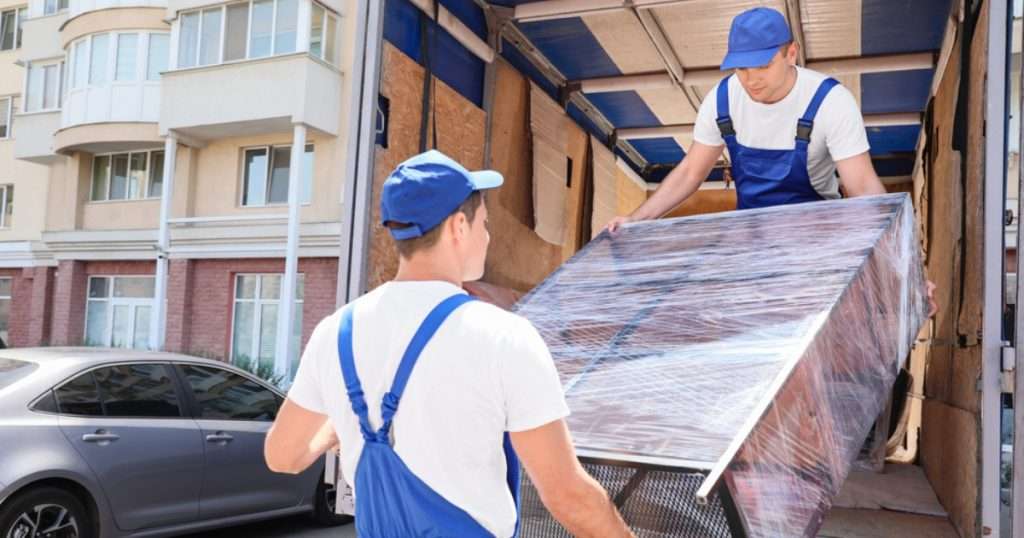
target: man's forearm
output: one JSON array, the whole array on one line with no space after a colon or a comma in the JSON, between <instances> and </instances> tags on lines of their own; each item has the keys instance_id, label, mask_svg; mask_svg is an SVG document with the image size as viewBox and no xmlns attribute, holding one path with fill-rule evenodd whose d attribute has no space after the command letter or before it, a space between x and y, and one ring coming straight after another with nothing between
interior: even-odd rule
<instances>
[{"instance_id":1,"label":"man's forearm","mask_svg":"<svg viewBox=\"0 0 1024 538\"><path fill-rule=\"evenodd\" d=\"M694 178L688 166L680 166L672 171L665 179L652 196L630 215L637 220L653 220L661 217L675 208L691 196L698 188L703 178Z\"/></svg>"},{"instance_id":2,"label":"man's forearm","mask_svg":"<svg viewBox=\"0 0 1024 538\"><path fill-rule=\"evenodd\" d=\"M579 494L570 502L561 504L553 515L573 536L584 537L617 538L622 537L632 537L633 535L603 488L588 475L580 488Z\"/></svg>"}]
</instances>

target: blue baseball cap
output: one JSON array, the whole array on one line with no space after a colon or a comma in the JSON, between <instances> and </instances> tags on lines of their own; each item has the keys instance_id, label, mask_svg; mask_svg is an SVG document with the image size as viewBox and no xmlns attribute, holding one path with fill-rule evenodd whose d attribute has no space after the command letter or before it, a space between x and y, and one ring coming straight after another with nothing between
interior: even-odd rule
<instances>
[{"instance_id":1,"label":"blue baseball cap","mask_svg":"<svg viewBox=\"0 0 1024 538\"><path fill-rule=\"evenodd\" d=\"M484 171L470 172L451 158L436 150L431 150L408 159L402 163L389 175L382 188L381 205L381 221L383 225L390 222L409 225L401 228L390 228L391 236L398 240L410 239L422 236L440 224L458 209L474 192L499 187L503 182L503 176L495 171Z\"/></svg>"},{"instance_id":2,"label":"blue baseball cap","mask_svg":"<svg viewBox=\"0 0 1024 538\"><path fill-rule=\"evenodd\" d=\"M728 51L721 65L721 70L767 66L778 51L780 46L793 40L788 24L784 16L776 10L762 7L758 7L743 12L734 18L730 30L728 42Z\"/></svg>"}]
</instances>

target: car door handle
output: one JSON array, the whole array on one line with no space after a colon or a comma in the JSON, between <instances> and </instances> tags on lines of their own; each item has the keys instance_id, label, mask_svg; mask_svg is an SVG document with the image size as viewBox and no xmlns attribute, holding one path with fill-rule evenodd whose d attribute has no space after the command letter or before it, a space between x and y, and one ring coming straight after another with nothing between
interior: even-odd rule
<instances>
[{"instance_id":1,"label":"car door handle","mask_svg":"<svg viewBox=\"0 0 1024 538\"><path fill-rule=\"evenodd\" d=\"M81 437L84 442L95 443L107 443L119 440L120 436L116 434L99 431L91 434L85 434Z\"/></svg>"},{"instance_id":2,"label":"car door handle","mask_svg":"<svg viewBox=\"0 0 1024 538\"><path fill-rule=\"evenodd\" d=\"M206 441L212 443L225 443L229 442L233 440L233 436L230 435L223 432L218 432L214 434L210 434L206 436Z\"/></svg>"}]
</instances>

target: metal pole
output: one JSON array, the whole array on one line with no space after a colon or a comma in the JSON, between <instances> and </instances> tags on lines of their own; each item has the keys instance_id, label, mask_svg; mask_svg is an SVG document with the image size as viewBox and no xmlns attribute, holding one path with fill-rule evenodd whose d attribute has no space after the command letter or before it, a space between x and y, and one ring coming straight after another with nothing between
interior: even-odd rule
<instances>
[{"instance_id":1,"label":"metal pole","mask_svg":"<svg viewBox=\"0 0 1024 538\"><path fill-rule=\"evenodd\" d=\"M177 140L174 134L170 134L165 138L164 165L160 205L159 226L156 246L156 268L154 296L148 345L151 350L162 350L165 342L167 311L168 252L169 246L169 225L171 200L174 190L173 185L176 169Z\"/></svg>"},{"instance_id":2,"label":"metal pole","mask_svg":"<svg viewBox=\"0 0 1024 538\"><path fill-rule=\"evenodd\" d=\"M1003 334L1002 326L1004 262L1005 255L1003 223L1005 200L1006 128L1006 87L1008 14L1006 1L993 0L983 4L982 9L988 9L987 81L985 100L986 138L984 193L984 301L982 337L981 414L981 514L982 536L1000 536L1001 382Z\"/></svg>"},{"instance_id":3,"label":"metal pole","mask_svg":"<svg viewBox=\"0 0 1024 538\"><path fill-rule=\"evenodd\" d=\"M284 276L282 280L279 299L274 369L276 375L281 376L285 379L290 379L291 350L294 339L293 327L295 318L295 298L297 286L297 273L299 230L300 225L299 214L301 188L306 140L306 126L301 123L294 126L289 167L288 202L288 218Z\"/></svg>"}]
</instances>

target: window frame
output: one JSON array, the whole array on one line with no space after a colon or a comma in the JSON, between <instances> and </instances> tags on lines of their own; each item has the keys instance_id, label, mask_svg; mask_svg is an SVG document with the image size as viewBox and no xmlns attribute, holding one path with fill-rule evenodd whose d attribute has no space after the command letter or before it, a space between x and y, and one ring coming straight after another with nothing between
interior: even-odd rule
<instances>
[{"instance_id":1,"label":"window frame","mask_svg":"<svg viewBox=\"0 0 1024 538\"><path fill-rule=\"evenodd\" d=\"M100 32L81 37L67 44L64 50L63 62L66 66L66 81L61 83L65 96L91 89L106 89L118 86L157 86L161 83L159 75L156 79L149 79L152 35L166 35L168 54L167 65L170 66L171 40L170 32L142 29L136 30L116 30ZM121 35L136 35L134 79L117 80L117 61ZM104 76L105 80L101 83L94 83L92 79L92 52L94 40L100 36L107 36L106 64ZM78 49L81 48L81 65L76 63Z\"/></svg>"},{"instance_id":2,"label":"window frame","mask_svg":"<svg viewBox=\"0 0 1024 538\"><path fill-rule=\"evenodd\" d=\"M154 153L164 153L164 149L153 148L146 150L123 151L93 154L90 172L89 204L135 202L160 200L162 192L156 196L150 196L152 180ZM137 154L146 154L146 167L144 171L144 182L139 187L139 191L142 195L137 197L112 199L110 195L114 170L113 163L113 156L127 155L128 163L128 173L131 174L131 165L132 157ZM109 157L111 162L106 180L106 195L104 199L93 199L96 177L95 169L98 157ZM164 155L164 165L166 168L166 155Z\"/></svg>"},{"instance_id":3,"label":"window frame","mask_svg":"<svg viewBox=\"0 0 1024 538\"><path fill-rule=\"evenodd\" d=\"M22 100L22 114L38 114L56 112L61 110L65 101L67 85L65 80L66 70L66 58L32 62L27 62L25 66L24 94ZM54 80L54 93L52 97L54 101L50 107L46 107L47 93L47 68L53 68L52 73ZM32 74L37 71L41 71L38 89L32 86ZM39 108L33 108L33 102L36 98L36 90L39 94L38 99Z\"/></svg>"},{"instance_id":4,"label":"window frame","mask_svg":"<svg viewBox=\"0 0 1024 538\"><path fill-rule=\"evenodd\" d=\"M30 407L34 406L40 401L46 398L47 394L52 394L57 411L53 413L46 411L38 411L50 414L87 419L110 420L178 420L192 418L192 401L190 394L182 384L182 381L177 374L177 370L171 362L154 360L123 360L95 365L91 365L70 375L53 385L32 401ZM103 406L104 394L95 378L95 372L102 369L120 366L135 366L138 365L155 365L162 366L171 383L178 401L179 416L107 416ZM90 374L97 393L103 414L99 415L86 415L66 413L61 410L60 402L57 395L58 389L86 374Z\"/></svg>"},{"instance_id":5,"label":"window frame","mask_svg":"<svg viewBox=\"0 0 1024 538\"><path fill-rule=\"evenodd\" d=\"M69 0L54 0L56 5L56 9L52 11L48 11L45 0L43 3L43 16L55 15L68 10L69 8Z\"/></svg>"},{"instance_id":6,"label":"window frame","mask_svg":"<svg viewBox=\"0 0 1024 538\"><path fill-rule=\"evenodd\" d=\"M10 291L5 295L5 294L0 293L0 302L5 301L13 301L13 291L14 281L13 277L7 276L0 276L0 281L9 281L9 285L8 287ZM10 342L9 338L10 332L10 321L11 315L10 306L9 304L8 311L7 327L0 326L0 333L7 333L2 335L4 344L10 347Z\"/></svg>"},{"instance_id":7,"label":"window frame","mask_svg":"<svg viewBox=\"0 0 1024 538\"><path fill-rule=\"evenodd\" d=\"M85 291L85 306L83 334L83 342L88 346L89 324L89 305L93 302L105 302L108 306L105 316L105 328L103 340L97 347L115 347L113 337L114 326L113 322L114 306L128 306L132 312L130 330L130 336L133 344L136 332L136 326L137 310L139 306L149 306L151 316L156 303L155 290L155 275L147 274L127 274L121 275L103 274L88 275ZM148 278L154 281L154 297L146 298L134 298L114 297L115 280L120 278ZM101 298L93 298L89 296L92 280L101 278L109 280L107 295ZM139 349L133 347L116 349Z\"/></svg>"},{"instance_id":8,"label":"window frame","mask_svg":"<svg viewBox=\"0 0 1024 538\"><path fill-rule=\"evenodd\" d=\"M175 70L195 69L304 53L336 66L336 58L334 62L328 60L326 42L328 21L331 25L337 42L338 22L342 16L322 3L313 1L309 22L297 17L294 51L288 52L274 52L278 48L277 39L278 7L280 0L271 0L273 4L272 8L269 51L268 55L253 57L252 52L253 7L256 0L228 1L214 6L199 7L181 11L176 19L174 32L178 35L171 53ZM247 5L247 18L244 56L238 59L226 60L227 37L227 10L229 6ZM210 64L200 64L202 44L202 26L206 11L220 10L221 21L218 51L218 61ZM310 41L304 45L299 42L299 34L303 24L311 25L313 10L319 7L325 14L321 51L319 55L310 53ZM180 29L183 17L192 14L199 15L195 44L195 57L191 59L191 65L184 66L180 64L182 42ZM301 13L301 0L297 9Z\"/></svg>"},{"instance_id":9,"label":"window frame","mask_svg":"<svg viewBox=\"0 0 1024 538\"><path fill-rule=\"evenodd\" d=\"M27 6L22 6L13 6L0 10L0 52L14 51L21 48L22 40L22 23L26 18L27 10ZM14 12L13 19L14 31L12 44L12 48L2 48L2 38L6 29L3 25L3 15Z\"/></svg>"},{"instance_id":10,"label":"window frame","mask_svg":"<svg viewBox=\"0 0 1024 538\"><path fill-rule=\"evenodd\" d=\"M333 66L337 66L337 57L332 60L328 60L328 33L330 27L336 46L337 42L337 38L339 15L319 2L313 1L310 13L310 28L309 37L310 41L307 47L307 51L310 55L323 61ZM314 14L317 9L322 10L324 15L322 23L320 39L320 54L314 54L312 51L313 38L312 21ZM335 57L337 53L332 50L330 55Z\"/></svg>"},{"instance_id":11,"label":"window frame","mask_svg":"<svg viewBox=\"0 0 1024 538\"><path fill-rule=\"evenodd\" d=\"M13 196L14 184L10 183L0 184L0 230L8 230L12 228L12 223L8 221L6 209L9 199L13 205ZM13 208L12 206L11 219L13 222Z\"/></svg>"},{"instance_id":12,"label":"window frame","mask_svg":"<svg viewBox=\"0 0 1024 538\"><path fill-rule=\"evenodd\" d=\"M5 140L13 138L12 130L13 132L14 100L15 95L7 95L5 96L0 96L0 114L6 114L6 130L0 138L0 140ZM4 113L2 109L4 100L7 102L6 109L6 113Z\"/></svg>"},{"instance_id":13,"label":"window frame","mask_svg":"<svg viewBox=\"0 0 1024 538\"><path fill-rule=\"evenodd\" d=\"M269 201L272 180L274 149L291 148L292 144L288 144L276 144L249 146L241 147L240 180L240 186L238 200L238 207L244 209L252 208L285 207L289 204L287 200L283 202L271 202L267 201L263 204L246 204L247 181L246 154L251 151L263 150L267 152L267 160L265 194L264 199ZM309 200L301 200L302 194L300 184L300 206L312 206L312 198L313 184L315 180L315 170L311 169L310 178ZM313 168L315 168L315 142L306 142L306 152L313 155ZM289 162L289 178L291 164Z\"/></svg>"},{"instance_id":14,"label":"window frame","mask_svg":"<svg viewBox=\"0 0 1024 538\"><path fill-rule=\"evenodd\" d=\"M260 338L259 328L262 324L262 305L273 304L280 307L281 296L280 291L277 299L264 299L260 298L264 277L271 276L280 276L283 284L284 273L237 272L233 273L231 293L232 303L231 311L230 338L228 353L228 363L234 366L236 341L235 340L238 304L241 302L253 304L253 317L250 338L251 349L256 350L257 357L249 357L250 365L258 368L259 360L258 353ZM253 298L239 298L237 292L241 277L258 277L257 285L255 289ZM303 298L295 298L295 312L301 312L304 307L304 287L303 290ZM301 272L296 272L296 284L300 279L305 280L305 274ZM297 342L298 351L297 355L301 355L301 342ZM300 341L301 339L302 328L300 324ZM235 366L237 369L245 371L241 367ZM301 325L305 324L304 318ZM300 357L296 356L295 361ZM299 289L297 284L296 291Z\"/></svg>"}]
</instances>

